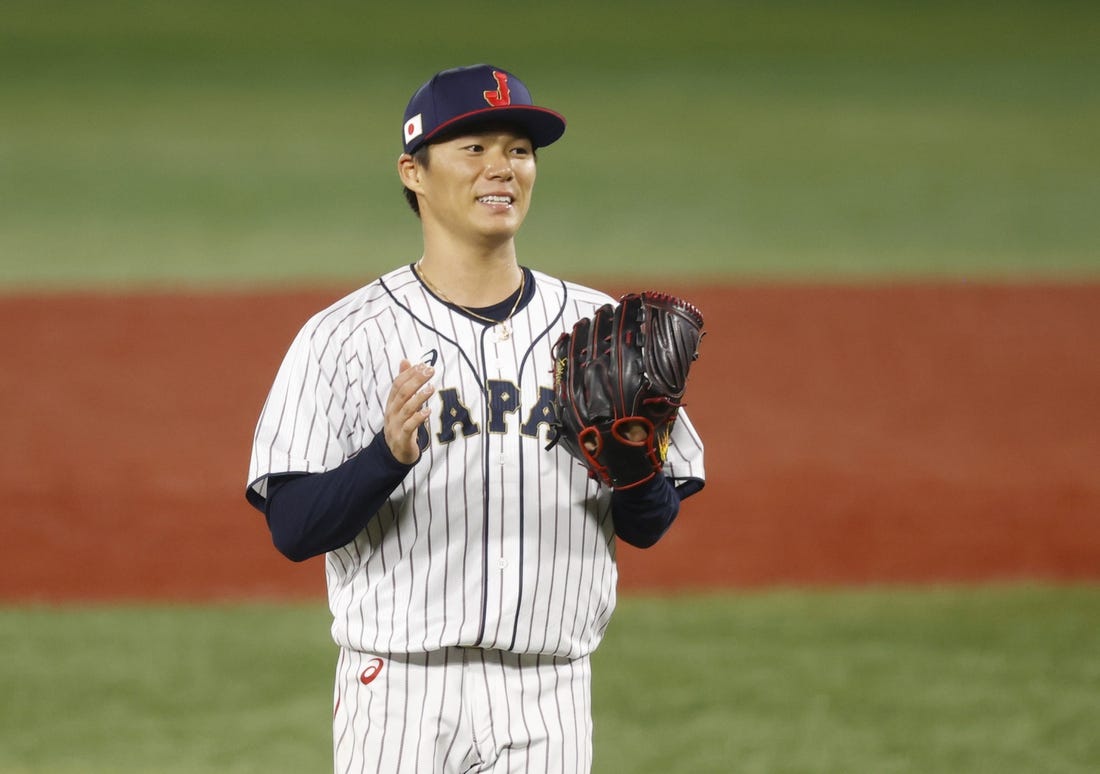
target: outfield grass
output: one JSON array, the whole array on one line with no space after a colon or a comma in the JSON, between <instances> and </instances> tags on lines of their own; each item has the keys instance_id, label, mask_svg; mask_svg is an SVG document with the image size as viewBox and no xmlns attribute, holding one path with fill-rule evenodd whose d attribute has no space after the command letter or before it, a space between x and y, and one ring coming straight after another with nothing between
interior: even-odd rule
<instances>
[{"instance_id":1,"label":"outfield grass","mask_svg":"<svg viewBox=\"0 0 1100 774\"><path fill-rule=\"evenodd\" d=\"M514 69L531 83L537 98L563 111L571 122L564 141L543 153L536 204L520 244L523 262L563 274L667 273L673 255L677 274L781 278L1100 277L1100 145L1100 6L1094 3L722 2L718 0L519 4L421 2L416 6L331 0L311 2L120 0L17 0L4 4L0 51L0 288L296 282L311 279L361 280L416 256L420 237L396 182L397 125L410 91L439 67L485 60Z\"/></svg>"},{"instance_id":2,"label":"outfield grass","mask_svg":"<svg viewBox=\"0 0 1100 774\"><path fill-rule=\"evenodd\" d=\"M995 587L973 589L794 591L623 600L595 660L595 771L640 774L731 772L879 774L895 772L1085 773L1100 770L1100 745L1094 728L1100 709L1100 587ZM207 607L9 608L0 611L0 687L0 773L317 772L329 767L329 725L334 647L328 639L324 606L245 604Z\"/></svg>"}]
</instances>

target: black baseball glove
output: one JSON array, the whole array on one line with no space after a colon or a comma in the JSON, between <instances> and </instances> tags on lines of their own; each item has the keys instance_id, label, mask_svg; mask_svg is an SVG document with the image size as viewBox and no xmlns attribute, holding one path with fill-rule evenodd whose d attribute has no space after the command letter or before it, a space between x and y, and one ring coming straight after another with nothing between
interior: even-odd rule
<instances>
[{"instance_id":1,"label":"black baseball glove","mask_svg":"<svg viewBox=\"0 0 1100 774\"><path fill-rule=\"evenodd\" d=\"M622 296L618 305L604 304L591 317L578 321L570 332L562 334L553 346L554 368L555 417L548 449L559 443L588 469L590 476L616 488L628 488L646 482L662 469L672 429L681 406L690 366L697 358L703 323L702 315L693 305L665 293L647 292Z\"/></svg>"}]
</instances>

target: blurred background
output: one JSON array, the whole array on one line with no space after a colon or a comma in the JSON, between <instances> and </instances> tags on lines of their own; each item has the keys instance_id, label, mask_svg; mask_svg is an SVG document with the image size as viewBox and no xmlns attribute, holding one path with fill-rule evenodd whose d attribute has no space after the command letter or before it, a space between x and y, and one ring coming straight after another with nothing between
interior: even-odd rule
<instances>
[{"instance_id":1,"label":"blurred background","mask_svg":"<svg viewBox=\"0 0 1100 774\"><path fill-rule=\"evenodd\" d=\"M252 425L289 338L311 312L419 253L420 237L395 175L402 111L411 92L440 68L486 61L514 72L570 123L564 140L540 153L537 199L518 242L524 265L613 290L656 284L708 300L709 331L693 391L726 390L691 407L709 445L707 503L651 552L622 552L624 597L594 662L595 772L1090 772L1100 769L1094 719L1100 715L1100 401L1100 211L1100 6L1089 2L716 2L467 2L8 0L0 5L0 417L5 428L0 463L0 772L299 772L328 770L333 659L320 564L281 561L242 495ZM917 342L905 320L931 336Z\"/></svg>"},{"instance_id":2,"label":"blurred background","mask_svg":"<svg viewBox=\"0 0 1100 774\"><path fill-rule=\"evenodd\" d=\"M569 119L566 140L543 153L539 197L521 244L527 261L569 274L663 271L675 255L678 273L767 278L963 277L1082 277L1099 269L1098 14L1093 3L723 2L496 3L208 2L10 1L3 4L0 32L0 277L6 286L261 284L368 277L406 258L419 245L394 178L401 116L411 91L440 68L485 61L519 72L539 99Z\"/></svg>"}]
</instances>

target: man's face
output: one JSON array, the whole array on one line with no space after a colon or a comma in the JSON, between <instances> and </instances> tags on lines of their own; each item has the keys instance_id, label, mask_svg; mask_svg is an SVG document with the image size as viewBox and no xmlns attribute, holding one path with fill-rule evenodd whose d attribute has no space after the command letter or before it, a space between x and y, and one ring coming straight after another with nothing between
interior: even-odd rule
<instances>
[{"instance_id":1,"label":"man's face","mask_svg":"<svg viewBox=\"0 0 1100 774\"><path fill-rule=\"evenodd\" d=\"M413 188L420 196L421 215L427 224L439 225L459 238L485 242L492 242L512 238L519 229L528 211L536 175L536 163L533 145L527 137L510 129L494 129L482 131L473 131L430 146L430 165L418 167L418 188Z\"/></svg>"}]
</instances>

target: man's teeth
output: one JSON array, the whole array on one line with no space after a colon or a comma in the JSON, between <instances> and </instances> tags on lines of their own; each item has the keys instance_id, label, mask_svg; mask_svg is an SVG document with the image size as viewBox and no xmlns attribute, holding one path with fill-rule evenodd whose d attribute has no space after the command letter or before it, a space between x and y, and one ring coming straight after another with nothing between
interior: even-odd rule
<instances>
[{"instance_id":1,"label":"man's teeth","mask_svg":"<svg viewBox=\"0 0 1100 774\"><path fill-rule=\"evenodd\" d=\"M488 196L483 196L478 198L479 202L490 204L512 204L512 197L493 195Z\"/></svg>"}]
</instances>

